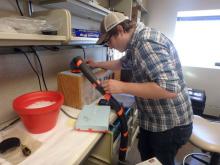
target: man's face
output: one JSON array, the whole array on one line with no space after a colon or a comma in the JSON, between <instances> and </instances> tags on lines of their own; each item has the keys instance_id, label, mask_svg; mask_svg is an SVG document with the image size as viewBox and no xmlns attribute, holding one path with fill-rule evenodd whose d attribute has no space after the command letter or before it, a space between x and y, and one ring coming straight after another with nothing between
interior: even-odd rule
<instances>
[{"instance_id":1,"label":"man's face","mask_svg":"<svg viewBox=\"0 0 220 165\"><path fill-rule=\"evenodd\" d=\"M110 35L108 40L106 44L111 48L113 48L121 52L123 52L127 49L127 45L128 43L126 35L128 33L126 33L122 30L120 30L120 28L124 29L119 25L117 26L120 26L118 32L118 34L116 35Z\"/></svg>"}]
</instances>

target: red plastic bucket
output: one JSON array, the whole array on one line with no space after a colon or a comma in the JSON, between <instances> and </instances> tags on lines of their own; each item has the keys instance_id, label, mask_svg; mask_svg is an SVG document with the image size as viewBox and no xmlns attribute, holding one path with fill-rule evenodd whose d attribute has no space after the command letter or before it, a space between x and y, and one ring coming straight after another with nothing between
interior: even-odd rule
<instances>
[{"instance_id":1,"label":"red plastic bucket","mask_svg":"<svg viewBox=\"0 0 220 165\"><path fill-rule=\"evenodd\" d=\"M22 95L16 98L13 102L13 107L15 111L20 117L24 125L27 129L30 132L36 134L45 132L53 128L56 124L61 105L63 104L64 98L62 94L58 92L52 91L45 91L43 92L39 91L37 92L33 92Z\"/></svg>"}]
</instances>

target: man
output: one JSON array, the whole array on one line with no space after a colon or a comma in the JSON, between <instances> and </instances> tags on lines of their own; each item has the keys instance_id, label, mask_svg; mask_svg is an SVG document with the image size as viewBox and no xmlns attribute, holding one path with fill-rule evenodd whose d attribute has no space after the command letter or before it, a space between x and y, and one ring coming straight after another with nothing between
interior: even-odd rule
<instances>
[{"instance_id":1,"label":"man","mask_svg":"<svg viewBox=\"0 0 220 165\"><path fill-rule=\"evenodd\" d=\"M123 68L127 68L131 69L133 77L132 82L124 82L116 80L106 80L102 84L106 92L114 94L119 93L125 93L134 95L138 109L138 114L140 129L140 133L138 147L142 161L146 160L152 157L156 156L163 165L174 165L174 158L179 148L188 141L192 131L192 109L186 85L184 81L181 66L177 52L172 43L168 38L161 33L144 25L143 23L139 23L135 24L122 14L116 12L112 12L105 17L100 26L101 36L97 43L98 44L106 44L110 47L122 52L126 51L126 55L118 60L103 62L91 62L89 66L115 70Z\"/></svg>"}]
</instances>

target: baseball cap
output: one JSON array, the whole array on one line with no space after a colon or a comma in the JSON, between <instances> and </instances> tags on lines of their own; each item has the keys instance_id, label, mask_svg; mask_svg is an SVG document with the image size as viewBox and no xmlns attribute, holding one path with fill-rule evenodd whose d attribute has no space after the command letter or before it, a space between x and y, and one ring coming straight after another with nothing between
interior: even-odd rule
<instances>
[{"instance_id":1,"label":"baseball cap","mask_svg":"<svg viewBox=\"0 0 220 165\"><path fill-rule=\"evenodd\" d=\"M110 13L106 16L104 18L102 22L101 21L100 29L101 35L99 39L96 44L102 44L107 41L108 41L109 37L110 37L108 33L108 32L122 22L129 19L128 17L121 13L117 12L112 12Z\"/></svg>"}]
</instances>

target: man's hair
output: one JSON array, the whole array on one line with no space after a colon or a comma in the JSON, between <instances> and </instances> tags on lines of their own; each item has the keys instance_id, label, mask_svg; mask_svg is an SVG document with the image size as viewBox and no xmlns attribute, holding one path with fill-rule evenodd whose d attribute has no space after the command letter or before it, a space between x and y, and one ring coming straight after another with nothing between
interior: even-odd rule
<instances>
[{"instance_id":1,"label":"man's hair","mask_svg":"<svg viewBox=\"0 0 220 165\"><path fill-rule=\"evenodd\" d=\"M120 25L121 25L123 29L125 32L128 32L137 25L136 24L134 21L128 20L126 20L122 22L108 32L109 35L112 36L114 35L118 35L117 26Z\"/></svg>"}]
</instances>

